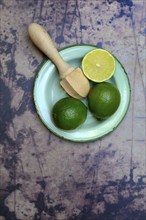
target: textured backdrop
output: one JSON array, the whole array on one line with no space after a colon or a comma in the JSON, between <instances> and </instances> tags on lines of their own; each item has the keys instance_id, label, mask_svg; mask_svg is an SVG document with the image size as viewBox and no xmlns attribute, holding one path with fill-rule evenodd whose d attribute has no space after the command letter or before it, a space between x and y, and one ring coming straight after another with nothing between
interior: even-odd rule
<instances>
[{"instance_id":1,"label":"textured backdrop","mask_svg":"<svg viewBox=\"0 0 146 220\"><path fill-rule=\"evenodd\" d=\"M146 0L140 0L55 0L1 0L0 4L1 32L1 46L0 53L1 57L0 102L0 207L0 220L126 220L146 220ZM39 66L46 58L35 47L29 39L27 29L30 22L36 22L44 26L55 42L58 49L73 44L93 44L111 51L123 64L130 80L131 88L131 103L126 117L116 130L102 139L87 143L74 143L63 140L50 133L41 122L35 110L32 94L34 79Z\"/></svg>"}]
</instances>

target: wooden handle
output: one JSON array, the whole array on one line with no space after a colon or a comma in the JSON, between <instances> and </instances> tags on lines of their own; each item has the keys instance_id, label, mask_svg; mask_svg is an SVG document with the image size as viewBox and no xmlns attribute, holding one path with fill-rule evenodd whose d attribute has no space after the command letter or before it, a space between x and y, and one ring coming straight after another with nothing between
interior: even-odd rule
<instances>
[{"instance_id":1,"label":"wooden handle","mask_svg":"<svg viewBox=\"0 0 146 220\"><path fill-rule=\"evenodd\" d=\"M35 23L31 23L28 28L28 32L31 39L36 46L56 65L59 71L60 77L62 78L66 77L64 75L64 73L68 71L69 68L71 68L71 66L63 60L56 48L51 38L45 29L40 25Z\"/></svg>"}]
</instances>

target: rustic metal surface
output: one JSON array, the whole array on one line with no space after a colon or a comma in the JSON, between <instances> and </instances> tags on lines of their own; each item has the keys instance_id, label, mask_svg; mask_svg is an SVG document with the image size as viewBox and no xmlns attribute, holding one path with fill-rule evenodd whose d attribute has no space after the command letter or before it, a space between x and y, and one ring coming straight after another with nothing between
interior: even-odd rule
<instances>
[{"instance_id":1,"label":"rustic metal surface","mask_svg":"<svg viewBox=\"0 0 146 220\"><path fill-rule=\"evenodd\" d=\"M1 8L1 48L0 52L1 58L0 101L0 145L1 149L0 160L0 220L7 220L106 220L146 220L146 92L146 0L140 0L67 0L1 0L0 4ZM63 140L50 133L41 122L34 107L32 92L36 72L41 62L46 58L37 50L28 37L27 28L30 22L36 22L42 25L47 29L59 48L73 44L93 44L105 48L114 53L124 66L131 83L132 97L130 107L125 119L115 131L100 140L87 143L74 143Z\"/></svg>"}]
</instances>

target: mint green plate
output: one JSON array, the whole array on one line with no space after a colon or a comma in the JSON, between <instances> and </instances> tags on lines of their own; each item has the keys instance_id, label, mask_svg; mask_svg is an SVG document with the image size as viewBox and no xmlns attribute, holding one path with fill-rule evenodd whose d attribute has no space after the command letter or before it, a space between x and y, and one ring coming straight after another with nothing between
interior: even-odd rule
<instances>
[{"instance_id":1,"label":"mint green plate","mask_svg":"<svg viewBox=\"0 0 146 220\"><path fill-rule=\"evenodd\" d=\"M48 60L41 67L39 71L35 80L34 89L34 100L38 115L39 115L42 121L48 129L56 135L64 139L77 142L83 142L92 141L100 138L106 135L114 130L120 123L123 119L128 109L130 101L130 96L131 94L129 81L124 69L116 58L116 70L114 75L109 81L117 86L120 92L121 96L121 101L120 105L118 109L111 117L104 121L99 121L91 114L88 109L88 113L87 118L83 125L76 129L71 131L67 131L57 128L54 124L52 120L51 113L52 108L55 103L62 98L68 96L65 92L61 87L59 81L59 76L56 68L52 62ZM86 53L96 48L95 46L89 45L75 45L68 47L61 50L60 53L64 60L71 64L72 66L77 67L81 67L82 60ZM87 99L82 100L87 106Z\"/></svg>"}]
</instances>

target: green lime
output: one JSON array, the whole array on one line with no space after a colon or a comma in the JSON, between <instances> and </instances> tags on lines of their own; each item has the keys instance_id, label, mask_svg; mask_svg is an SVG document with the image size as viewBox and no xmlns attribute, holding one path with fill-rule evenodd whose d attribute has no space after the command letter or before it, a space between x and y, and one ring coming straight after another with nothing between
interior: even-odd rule
<instances>
[{"instance_id":1,"label":"green lime","mask_svg":"<svg viewBox=\"0 0 146 220\"><path fill-rule=\"evenodd\" d=\"M85 55L82 61L82 68L84 73L86 77L92 81L97 82L103 82L107 80L112 77L115 71L116 66L116 62L114 57L107 51L103 49L99 48L92 50Z\"/></svg>"},{"instance_id":2,"label":"green lime","mask_svg":"<svg viewBox=\"0 0 146 220\"><path fill-rule=\"evenodd\" d=\"M87 107L79 100L71 97L67 97L60 100L53 106L52 113L52 117L55 124L58 127L65 130L71 130L76 128L83 124L86 119L87 115Z\"/></svg>"},{"instance_id":3,"label":"green lime","mask_svg":"<svg viewBox=\"0 0 146 220\"><path fill-rule=\"evenodd\" d=\"M114 113L115 113L119 106L120 102L120 93L117 87L112 84L108 82L105 82L97 84L90 89L88 96L88 103L90 111L91 111L96 118L101 119L106 119L112 115Z\"/></svg>"}]
</instances>

